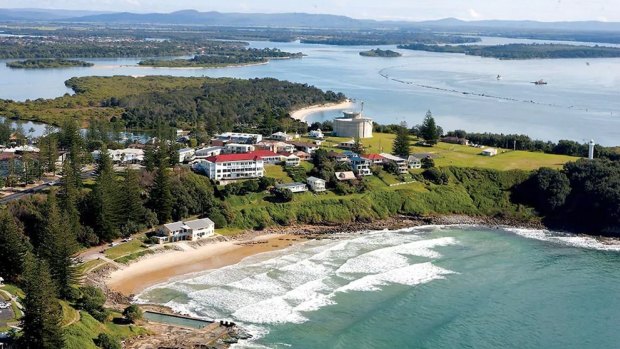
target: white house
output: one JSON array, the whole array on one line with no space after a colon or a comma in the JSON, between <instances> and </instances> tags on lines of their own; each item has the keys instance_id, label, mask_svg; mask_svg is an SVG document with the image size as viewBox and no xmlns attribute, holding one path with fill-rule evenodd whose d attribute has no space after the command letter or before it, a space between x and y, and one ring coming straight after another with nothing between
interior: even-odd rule
<instances>
[{"instance_id":1,"label":"white house","mask_svg":"<svg viewBox=\"0 0 620 349\"><path fill-rule=\"evenodd\" d=\"M352 167L355 172L360 176L368 176L372 175L372 172L370 167L372 166L372 162L368 159L362 157L356 156L358 157L354 157L350 158Z\"/></svg>"},{"instance_id":2,"label":"white house","mask_svg":"<svg viewBox=\"0 0 620 349\"><path fill-rule=\"evenodd\" d=\"M257 144L256 147L258 149L271 151L275 153L293 153L296 147L291 144L280 141L266 140L268 141L263 141Z\"/></svg>"},{"instance_id":3,"label":"white house","mask_svg":"<svg viewBox=\"0 0 620 349\"><path fill-rule=\"evenodd\" d=\"M209 157L195 164L194 169L199 172L203 173L213 180L233 180L240 179L259 178L264 176L264 159L256 152L240 154L225 154Z\"/></svg>"},{"instance_id":4,"label":"white house","mask_svg":"<svg viewBox=\"0 0 620 349\"><path fill-rule=\"evenodd\" d=\"M308 188L306 184L297 182L295 183L278 184L277 183L276 188L281 189L288 189L293 193L297 193L304 192L308 191Z\"/></svg>"},{"instance_id":5,"label":"white house","mask_svg":"<svg viewBox=\"0 0 620 349\"><path fill-rule=\"evenodd\" d=\"M285 166L288 167L296 167L300 165L301 161L300 157L292 154L286 157L285 158Z\"/></svg>"},{"instance_id":6,"label":"white house","mask_svg":"<svg viewBox=\"0 0 620 349\"><path fill-rule=\"evenodd\" d=\"M246 153L251 152L255 150L255 146L253 145L247 144L229 143L225 145L224 149L224 153L232 154L239 153Z\"/></svg>"},{"instance_id":7,"label":"white house","mask_svg":"<svg viewBox=\"0 0 620 349\"><path fill-rule=\"evenodd\" d=\"M179 160L179 162L188 162L193 160L194 159L195 151L193 148L183 148L178 150Z\"/></svg>"},{"instance_id":8,"label":"white house","mask_svg":"<svg viewBox=\"0 0 620 349\"><path fill-rule=\"evenodd\" d=\"M319 129L315 130L313 130L309 132L308 136L311 138L323 139L324 137L324 133Z\"/></svg>"},{"instance_id":9,"label":"white house","mask_svg":"<svg viewBox=\"0 0 620 349\"><path fill-rule=\"evenodd\" d=\"M326 181L322 179L315 177L307 177L307 182L313 192L322 192L326 191Z\"/></svg>"},{"instance_id":10,"label":"white house","mask_svg":"<svg viewBox=\"0 0 620 349\"><path fill-rule=\"evenodd\" d=\"M380 153L381 157L383 157L385 161L389 161L394 162L398 166L399 172L399 173L404 174L408 172L409 167L408 162L407 160L391 154L385 153Z\"/></svg>"},{"instance_id":11,"label":"white house","mask_svg":"<svg viewBox=\"0 0 620 349\"><path fill-rule=\"evenodd\" d=\"M185 240L194 241L214 235L215 225L213 221L207 218L184 222L180 221L163 225L156 236L160 243L183 241Z\"/></svg>"},{"instance_id":12,"label":"white house","mask_svg":"<svg viewBox=\"0 0 620 349\"><path fill-rule=\"evenodd\" d=\"M219 155L222 153L223 147L215 146L213 147L202 148L197 150L196 150L194 155L195 159L205 159L205 158Z\"/></svg>"},{"instance_id":13,"label":"white house","mask_svg":"<svg viewBox=\"0 0 620 349\"><path fill-rule=\"evenodd\" d=\"M344 149L352 149L355 145L355 140L352 139L349 141L342 142L338 144L338 147Z\"/></svg>"},{"instance_id":14,"label":"white house","mask_svg":"<svg viewBox=\"0 0 620 349\"><path fill-rule=\"evenodd\" d=\"M270 139L286 142L291 141L293 140L293 136L287 134L283 132L275 132L277 133L273 133L270 137Z\"/></svg>"},{"instance_id":15,"label":"white house","mask_svg":"<svg viewBox=\"0 0 620 349\"><path fill-rule=\"evenodd\" d=\"M351 171L346 171L348 172L336 172L335 175L338 181L342 181L355 180L356 178L355 174Z\"/></svg>"},{"instance_id":16,"label":"white house","mask_svg":"<svg viewBox=\"0 0 620 349\"><path fill-rule=\"evenodd\" d=\"M225 142L235 143L250 144L255 144L262 141L263 137L262 135L258 134L242 133L226 132L215 136L216 139Z\"/></svg>"},{"instance_id":17,"label":"white house","mask_svg":"<svg viewBox=\"0 0 620 349\"><path fill-rule=\"evenodd\" d=\"M113 163L131 163L133 164L138 163L142 163L144 160L144 150L140 149L130 148L120 149L114 150L108 149L107 151L108 155ZM100 150L92 151L92 156L95 161L99 159L101 154Z\"/></svg>"},{"instance_id":18,"label":"white house","mask_svg":"<svg viewBox=\"0 0 620 349\"><path fill-rule=\"evenodd\" d=\"M422 166L421 161L422 160L412 155L410 156L409 156L407 160L409 169L420 169Z\"/></svg>"},{"instance_id":19,"label":"white house","mask_svg":"<svg viewBox=\"0 0 620 349\"><path fill-rule=\"evenodd\" d=\"M306 152L307 153L312 154L317 150L321 147L320 146L316 144L311 143L299 142L289 142L295 149Z\"/></svg>"},{"instance_id":20,"label":"white house","mask_svg":"<svg viewBox=\"0 0 620 349\"><path fill-rule=\"evenodd\" d=\"M481 155L486 156L492 157L497 155L498 154L498 150L495 148L487 148L482 151Z\"/></svg>"}]
</instances>

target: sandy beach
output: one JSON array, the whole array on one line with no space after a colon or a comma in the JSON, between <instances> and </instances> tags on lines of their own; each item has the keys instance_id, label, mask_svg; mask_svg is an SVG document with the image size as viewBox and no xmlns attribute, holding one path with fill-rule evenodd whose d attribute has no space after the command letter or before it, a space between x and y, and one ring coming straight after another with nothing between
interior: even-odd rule
<instances>
[{"instance_id":1,"label":"sandy beach","mask_svg":"<svg viewBox=\"0 0 620 349\"><path fill-rule=\"evenodd\" d=\"M297 110L292 112L291 115L292 118L301 121L306 122L306 118L310 115L315 113L327 111L352 109L356 106L351 100L347 100L340 103L331 103L319 105L312 106Z\"/></svg>"},{"instance_id":2,"label":"sandy beach","mask_svg":"<svg viewBox=\"0 0 620 349\"><path fill-rule=\"evenodd\" d=\"M231 241L217 242L195 247L190 250L168 252L152 255L111 273L106 281L107 286L112 290L127 296L136 294L153 285L164 282L174 277L206 270L219 268L237 263L247 257L260 253L278 250L288 247L292 244L305 241L298 236L283 234L270 234L256 237L247 241Z\"/></svg>"}]
</instances>

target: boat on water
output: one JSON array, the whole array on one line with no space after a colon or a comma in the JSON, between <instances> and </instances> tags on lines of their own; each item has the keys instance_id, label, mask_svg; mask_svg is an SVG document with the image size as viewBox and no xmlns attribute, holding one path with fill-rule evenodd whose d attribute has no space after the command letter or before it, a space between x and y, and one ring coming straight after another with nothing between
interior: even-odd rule
<instances>
[{"instance_id":1,"label":"boat on water","mask_svg":"<svg viewBox=\"0 0 620 349\"><path fill-rule=\"evenodd\" d=\"M501 75L497 75L496 79L498 80L502 80L502 76Z\"/></svg>"},{"instance_id":2,"label":"boat on water","mask_svg":"<svg viewBox=\"0 0 620 349\"><path fill-rule=\"evenodd\" d=\"M541 79L540 80L532 82L533 84L538 85L546 85L549 83Z\"/></svg>"}]
</instances>

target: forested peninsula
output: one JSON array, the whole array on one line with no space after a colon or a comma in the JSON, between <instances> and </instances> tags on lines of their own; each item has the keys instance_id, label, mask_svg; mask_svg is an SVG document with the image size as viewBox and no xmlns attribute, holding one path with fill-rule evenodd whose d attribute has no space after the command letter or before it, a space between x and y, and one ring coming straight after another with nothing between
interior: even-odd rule
<instances>
[{"instance_id":1,"label":"forested peninsula","mask_svg":"<svg viewBox=\"0 0 620 349\"><path fill-rule=\"evenodd\" d=\"M620 48L597 46L583 46L559 44L515 44L484 46L482 45L447 45L443 46L420 44L409 44L405 45L399 45L398 48L403 49L422 51L446 53L462 53L468 55L495 58L505 60L546 59L579 58L613 58L620 57Z\"/></svg>"},{"instance_id":2,"label":"forested peninsula","mask_svg":"<svg viewBox=\"0 0 620 349\"><path fill-rule=\"evenodd\" d=\"M94 65L93 63L78 60L56 59L29 59L27 60L15 61L6 63L6 67L17 69L43 69L54 68L77 67L90 67Z\"/></svg>"},{"instance_id":3,"label":"forested peninsula","mask_svg":"<svg viewBox=\"0 0 620 349\"><path fill-rule=\"evenodd\" d=\"M265 63L272 59L280 59L303 58L302 52L296 53L285 52L275 48L256 49L254 48L249 49L241 48L219 48L217 49L211 49L204 51L190 59L175 59L171 60L155 59L142 60L138 64L142 66L163 67L203 67L208 68L255 64Z\"/></svg>"}]
</instances>

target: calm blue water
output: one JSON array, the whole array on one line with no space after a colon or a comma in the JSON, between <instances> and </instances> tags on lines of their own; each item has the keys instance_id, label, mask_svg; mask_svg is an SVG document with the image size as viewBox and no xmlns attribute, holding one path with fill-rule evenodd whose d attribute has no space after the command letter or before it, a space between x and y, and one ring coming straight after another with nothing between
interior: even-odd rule
<instances>
[{"instance_id":1,"label":"calm blue water","mask_svg":"<svg viewBox=\"0 0 620 349\"><path fill-rule=\"evenodd\" d=\"M545 140L571 139L579 141L594 139L603 145L616 145L620 136L620 59L589 59L507 61L454 54L445 54L400 50L405 56L398 58L376 58L360 57L358 52L372 47L341 47L292 43L253 42L253 47L277 47L287 51L304 52L308 56L298 60L274 61L266 65L216 69L180 69L137 67L136 63L141 59L89 59L95 67L42 70L23 70L9 69L0 60L0 98L19 100L56 97L71 92L62 82L73 76L104 75L158 75L235 77L240 78L271 77L314 85L320 88L342 92L358 101L365 101L365 113L381 123L398 123L405 120L410 126L420 123L427 110L431 110L439 123L446 130L460 128L468 130L526 134ZM485 38L484 43L533 42L528 40L493 38ZM311 116L310 121L332 119L338 112ZM531 82L542 78L550 83L545 86L534 86ZM497 75L502 75L502 80L496 80Z\"/></svg>"},{"instance_id":2,"label":"calm blue water","mask_svg":"<svg viewBox=\"0 0 620 349\"><path fill-rule=\"evenodd\" d=\"M219 319L229 319L243 324L259 337L254 341L240 344L241 348L437 348L617 348L620 338L617 325L620 320L620 268L620 245L604 245L590 238L554 236L547 232L523 230L493 230L477 227L429 227L391 232L386 231L347 235L336 241L313 241L284 250L251 257L236 265L192 275L187 279L151 288L139 297L143 301L161 303L196 316Z\"/></svg>"}]
</instances>

